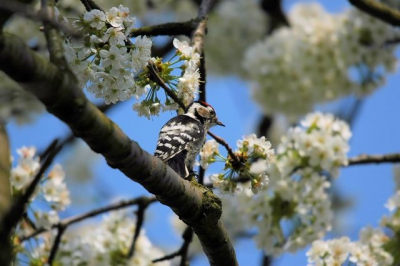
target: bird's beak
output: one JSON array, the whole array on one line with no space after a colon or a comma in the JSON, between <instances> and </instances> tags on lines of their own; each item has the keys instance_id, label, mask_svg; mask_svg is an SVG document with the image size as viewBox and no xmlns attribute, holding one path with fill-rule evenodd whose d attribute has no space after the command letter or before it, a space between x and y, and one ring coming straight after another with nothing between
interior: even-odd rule
<instances>
[{"instance_id":1,"label":"bird's beak","mask_svg":"<svg viewBox=\"0 0 400 266\"><path fill-rule=\"evenodd\" d=\"M225 125L217 119L216 118L216 122L215 122L217 125L225 127Z\"/></svg>"}]
</instances>

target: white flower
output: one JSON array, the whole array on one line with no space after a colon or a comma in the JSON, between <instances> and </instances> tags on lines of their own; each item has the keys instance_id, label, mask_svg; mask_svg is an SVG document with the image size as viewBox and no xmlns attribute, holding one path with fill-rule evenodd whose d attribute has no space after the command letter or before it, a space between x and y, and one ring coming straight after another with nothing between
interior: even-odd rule
<instances>
[{"instance_id":1,"label":"white flower","mask_svg":"<svg viewBox=\"0 0 400 266\"><path fill-rule=\"evenodd\" d=\"M109 42L112 48L117 45L124 46L126 39L127 39L124 33L121 28L116 28L110 27L112 28L108 28L102 38L102 42ZM123 47L123 48L127 49L124 47Z\"/></svg>"},{"instance_id":2,"label":"white flower","mask_svg":"<svg viewBox=\"0 0 400 266\"><path fill-rule=\"evenodd\" d=\"M214 139L206 142L203 146L201 151L200 152L200 156L201 160L200 161L200 165L204 168L202 169L207 169L209 165L209 164L214 158L214 156L219 154L219 145Z\"/></svg>"},{"instance_id":3,"label":"white flower","mask_svg":"<svg viewBox=\"0 0 400 266\"><path fill-rule=\"evenodd\" d=\"M135 103L132 108L133 108L134 111L138 112L138 114L140 117L143 116L147 117L149 120L151 116L150 106L147 104L143 102L141 103Z\"/></svg>"},{"instance_id":4,"label":"white flower","mask_svg":"<svg viewBox=\"0 0 400 266\"><path fill-rule=\"evenodd\" d=\"M70 193L64 181L65 174L61 166L57 164L53 167L52 171L48 174L48 178L45 183L41 186L41 190L43 193L45 200L48 201L55 210L64 210L66 206L70 205L70 196L69 198Z\"/></svg>"},{"instance_id":5,"label":"white flower","mask_svg":"<svg viewBox=\"0 0 400 266\"><path fill-rule=\"evenodd\" d=\"M118 8L114 7L113 7L107 12L106 17L107 15L107 20L113 27L118 28L123 26L123 17L120 16L120 11ZM129 8L128 11L127 13L129 13Z\"/></svg>"},{"instance_id":6,"label":"white flower","mask_svg":"<svg viewBox=\"0 0 400 266\"><path fill-rule=\"evenodd\" d=\"M352 93L365 94L379 87L385 81L385 76L393 70L393 62L397 60L394 53L395 45L383 48L385 40L399 35L398 29L369 16L360 11L353 9L337 14L329 14L318 3L296 4L289 13L288 17L291 27L282 27L260 42L254 42L253 46L247 49L243 65L251 81L251 94L267 114L279 112L289 115L297 116L310 111L315 104L329 101ZM357 75L357 71L350 74L353 69L362 69L369 73L368 78L362 74ZM375 79L375 75L380 77Z\"/></svg>"},{"instance_id":7,"label":"white flower","mask_svg":"<svg viewBox=\"0 0 400 266\"><path fill-rule=\"evenodd\" d=\"M90 22L90 26L99 30L105 27L106 16L105 13L97 9L94 9L89 12L84 13L83 19L88 22Z\"/></svg>"},{"instance_id":8,"label":"white flower","mask_svg":"<svg viewBox=\"0 0 400 266\"><path fill-rule=\"evenodd\" d=\"M29 147L23 146L22 148L18 149L17 148L17 152L20 156L21 157L25 159L33 159L36 153L36 148L34 147Z\"/></svg>"},{"instance_id":9,"label":"white flower","mask_svg":"<svg viewBox=\"0 0 400 266\"><path fill-rule=\"evenodd\" d=\"M186 41L179 41L176 37L173 41L173 44L176 49L184 56L188 58L190 58L194 52L194 49L190 46L189 45Z\"/></svg>"},{"instance_id":10,"label":"white flower","mask_svg":"<svg viewBox=\"0 0 400 266\"><path fill-rule=\"evenodd\" d=\"M22 167L21 166L17 166L11 170L11 175L10 180L12 185L16 190L20 190L28 184L30 183L31 179L31 172L27 171Z\"/></svg>"},{"instance_id":11,"label":"white flower","mask_svg":"<svg viewBox=\"0 0 400 266\"><path fill-rule=\"evenodd\" d=\"M52 210L51 210L47 212L35 212L36 222L37 227L40 228L47 229L51 229L52 226L56 224L60 221L59 217L56 211Z\"/></svg>"},{"instance_id":12,"label":"white flower","mask_svg":"<svg viewBox=\"0 0 400 266\"><path fill-rule=\"evenodd\" d=\"M178 89L178 97L183 100L184 104L188 104L193 101L194 97L198 92L200 75L198 68L197 67L194 71L192 68L187 68L184 73L184 74L180 79L179 77L179 82L177 87Z\"/></svg>"},{"instance_id":13,"label":"white flower","mask_svg":"<svg viewBox=\"0 0 400 266\"><path fill-rule=\"evenodd\" d=\"M102 62L102 66L106 68L110 66L113 68L117 69L126 67L126 58L127 60L126 54L127 50L125 47L119 48L118 48L114 46L109 49L111 50L100 50L100 55L103 59Z\"/></svg>"},{"instance_id":14,"label":"white flower","mask_svg":"<svg viewBox=\"0 0 400 266\"><path fill-rule=\"evenodd\" d=\"M266 172L269 167L269 162L267 160L259 159L257 161L251 164L250 169L250 173L255 174L260 174Z\"/></svg>"}]
</instances>

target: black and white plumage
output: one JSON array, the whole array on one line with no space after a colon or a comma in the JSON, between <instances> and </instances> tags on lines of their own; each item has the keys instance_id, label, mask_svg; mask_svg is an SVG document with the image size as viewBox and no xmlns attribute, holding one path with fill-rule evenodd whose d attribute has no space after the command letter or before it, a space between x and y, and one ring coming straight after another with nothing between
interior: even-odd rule
<instances>
[{"instance_id":1,"label":"black and white plumage","mask_svg":"<svg viewBox=\"0 0 400 266\"><path fill-rule=\"evenodd\" d=\"M198 154L206 138L207 131L214 125L219 125L224 126L218 119L214 110L209 104L201 101L196 101L187 107L185 114L179 115L171 119L161 128L157 145L156 150L154 155L164 161L182 177L186 179L191 171L192 173L196 157Z\"/></svg>"}]
</instances>

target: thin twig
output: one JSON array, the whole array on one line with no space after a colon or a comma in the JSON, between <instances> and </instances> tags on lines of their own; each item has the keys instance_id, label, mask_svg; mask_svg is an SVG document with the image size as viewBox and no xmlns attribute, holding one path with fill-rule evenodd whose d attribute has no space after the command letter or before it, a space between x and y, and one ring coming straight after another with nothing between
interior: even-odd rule
<instances>
[{"instance_id":1,"label":"thin twig","mask_svg":"<svg viewBox=\"0 0 400 266\"><path fill-rule=\"evenodd\" d=\"M187 227L183 233L181 237L185 240L184 241L181 247L178 251L175 252L160 258L156 259L152 261L154 263L172 259L178 256L181 256L181 259L180 266L185 266L187 265L187 261L189 246L192 241L193 237L193 231L191 227Z\"/></svg>"},{"instance_id":2,"label":"thin twig","mask_svg":"<svg viewBox=\"0 0 400 266\"><path fill-rule=\"evenodd\" d=\"M67 228L59 224L57 235L53 243L49 257L47 263L51 266L53 265L53 262L57 252L59 245L61 242L62 236L66 229Z\"/></svg>"},{"instance_id":3,"label":"thin twig","mask_svg":"<svg viewBox=\"0 0 400 266\"><path fill-rule=\"evenodd\" d=\"M206 91L206 80L207 74L205 64L205 55L204 51L201 55L200 59L200 63L199 68L200 78L201 82L199 84L199 100L202 101L207 102L206 99L207 94Z\"/></svg>"},{"instance_id":4,"label":"thin twig","mask_svg":"<svg viewBox=\"0 0 400 266\"><path fill-rule=\"evenodd\" d=\"M148 26L144 26L139 28L131 29L131 34L130 32L129 37L136 37L141 35L152 36L171 36L182 35L189 36L197 26L199 22L197 19L192 19L185 22L174 22Z\"/></svg>"},{"instance_id":5,"label":"thin twig","mask_svg":"<svg viewBox=\"0 0 400 266\"><path fill-rule=\"evenodd\" d=\"M148 198L141 198L141 200L138 204L137 216L137 220L135 230L134 235L128 254L128 258L131 258L134 254L136 243L138 238L144 221L144 217L145 211L151 202L150 202Z\"/></svg>"},{"instance_id":6,"label":"thin twig","mask_svg":"<svg viewBox=\"0 0 400 266\"><path fill-rule=\"evenodd\" d=\"M395 154L377 155L371 155L363 154L349 159L348 161L348 165L368 164L373 163L379 164L380 163L399 163L400 161L400 154L396 153Z\"/></svg>"},{"instance_id":7,"label":"thin twig","mask_svg":"<svg viewBox=\"0 0 400 266\"><path fill-rule=\"evenodd\" d=\"M390 24L394 26L400 26L400 11L394 8L390 7L382 2L379 2L375 0L349 0L350 3L362 11L374 17Z\"/></svg>"},{"instance_id":8,"label":"thin twig","mask_svg":"<svg viewBox=\"0 0 400 266\"><path fill-rule=\"evenodd\" d=\"M66 227L86 219L111 211L127 207L134 205L139 204L139 202L143 200L143 197L133 199L129 200L125 200L108 206L96 209L79 215L64 219L58 223L53 225L52 228L57 228L60 224L65 226ZM50 229L47 229L41 228L26 237L23 237L19 240L22 242L38 235L49 230ZM156 202L158 202L157 201L156 197L146 198L149 204Z\"/></svg>"},{"instance_id":9,"label":"thin twig","mask_svg":"<svg viewBox=\"0 0 400 266\"><path fill-rule=\"evenodd\" d=\"M149 59L148 64L148 68L150 73L153 78L153 79L159 86L163 88L168 95L170 97L183 109L185 110L186 108L185 104L179 99L173 90L168 87L158 74L156 68L153 61Z\"/></svg>"},{"instance_id":10,"label":"thin twig","mask_svg":"<svg viewBox=\"0 0 400 266\"><path fill-rule=\"evenodd\" d=\"M3 230L13 231L12 229L20 220L23 216L27 205L37 186L44 173L51 164L54 158L60 150L60 148L56 148L57 140L54 140L50 145L51 152L44 162L35 176L33 180L29 185L25 191L25 193L18 198L10 210L4 218L5 223L4 221Z\"/></svg>"},{"instance_id":11,"label":"thin twig","mask_svg":"<svg viewBox=\"0 0 400 266\"><path fill-rule=\"evenodd\" d=\"M395 153L397 154L376 155L367 155L365 154L354 157L348 159L348 165L342 167L347 167L355 165L367 164L371 164L376 163L374 164L387 163L400 163L400 154ZM249 181L250 179L247 177L238 177L233 179L234 182L239 183L244 183ZM208 184L204 185L212 188L212 184ZM296 168L297 171L301 168ZM294 170L293 173L295 172Z\"/></svg>"},{"instance_id":12,"label":"thin twig","mask_svg":"<svg viewBox=\"0 0 400 266\"><path fill-rule=\"evenodd\" d=\"M228 152L228 153L230 156L234 161L234 163L238 165L242 163L240 161L239 159L235 154L232 149L229 145L225 140L209 131L208 130L208 134L213 138L220 144L224 146Z\"/></svg>"}]
</instances>

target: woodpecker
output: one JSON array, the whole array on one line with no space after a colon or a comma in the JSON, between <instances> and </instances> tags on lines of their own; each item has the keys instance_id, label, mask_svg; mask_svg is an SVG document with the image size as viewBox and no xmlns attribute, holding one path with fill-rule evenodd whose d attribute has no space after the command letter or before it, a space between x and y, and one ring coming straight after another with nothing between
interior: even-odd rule
<instances>
[{"instance_id":1,"label":"woodpecker","mask_svg":"<svg viewBox=\"0 0 400 266\"><path fill-rule=\"evenodd\" d=\"M161 128L157 145L154 155L166 163L179 174L182 178L188 178L189 174L193 173L193 168L196 157L199 153L201 148L205 141L207 132L213 125L226 126L219 121L212 106L203 101L193 101L186 109L185 113L172 118Z\"/></svg>"}]
</instances>

